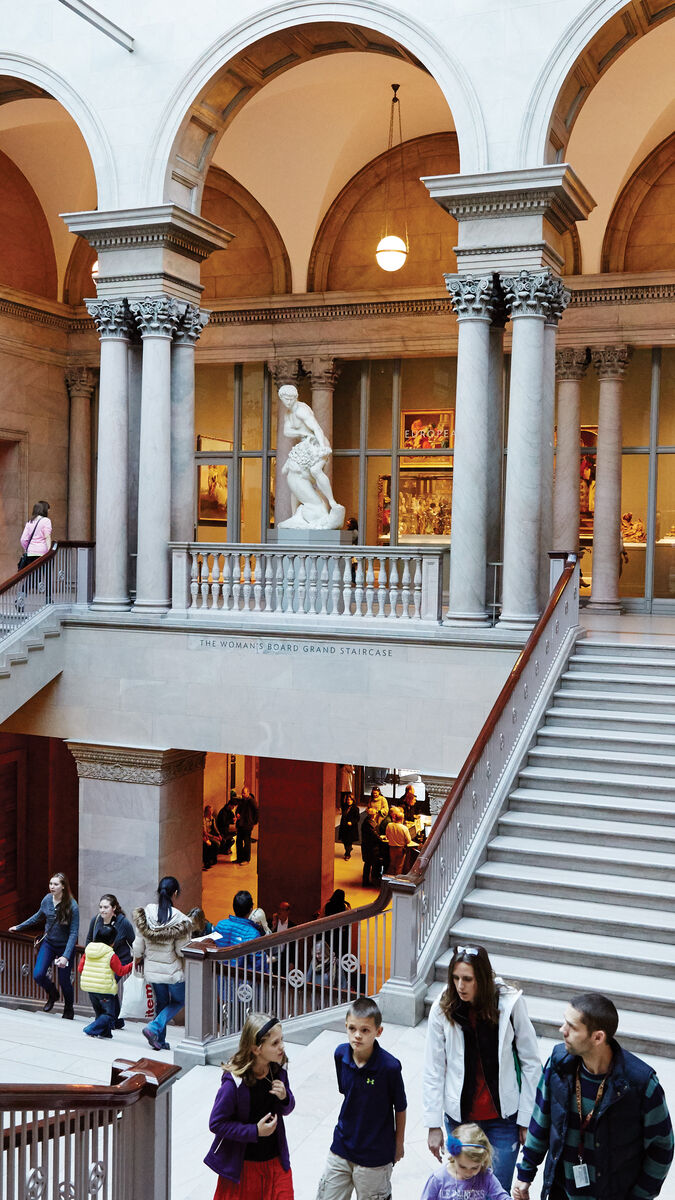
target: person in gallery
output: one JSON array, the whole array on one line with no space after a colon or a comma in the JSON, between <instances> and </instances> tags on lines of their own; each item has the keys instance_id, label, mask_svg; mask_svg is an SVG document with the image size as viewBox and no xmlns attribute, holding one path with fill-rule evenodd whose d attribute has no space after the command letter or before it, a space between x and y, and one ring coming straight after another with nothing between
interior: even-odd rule
<instances>
[{"instance_id":1,"label":"person in gallery","mask_svg":"<svg viewBox=\"0 0 675 1200\"><path fill-rule=\"evenodd\" d=\"M167 1024L184 1008L185 999L184 950L192 937L193 927L191 919L174 906L173 900L180 895L180 885L175 877L167 876L160 880L157 892L158 902L134 909L132 916L137 933L133 945L133 953L136 966L143 964L143 973L146 981L152 984L155 996L156 1012L154 1020L141 1031L153 1050L170 1049L165 1037Z\"/></svg>"},{"instance_id":2,"label":"person in gallery","mask_svg":"<svg viewBox=\"0 0 675 1200\"><path fill-rule=\"evenodd\" d=\"M47 994L47 1000L42 1011L50 1012L58 999L58 991L49 972L53 964L57 969L59 982L64 1002L62 1018L73 1020L73 989L71 974L79 929L79 911L77 903L72 895L67 877L61 872L55 872L49 880L49 892L43 899L37 912L20 924L10 927L10 932L20 932L27 928L41 925L45 931L40 941L33 973L34 980Z\"/></svg>"}]
</instances>

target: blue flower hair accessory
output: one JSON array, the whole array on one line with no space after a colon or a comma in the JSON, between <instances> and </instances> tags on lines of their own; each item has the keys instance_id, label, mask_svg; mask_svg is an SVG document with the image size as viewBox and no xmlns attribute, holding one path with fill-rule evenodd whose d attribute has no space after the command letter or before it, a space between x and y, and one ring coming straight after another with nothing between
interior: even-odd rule
<instances>
[{"instance_id":1,"label":"blue flower hair accessory","mask_svg":"<svg viewBox=\"0 0 675 1200\"><path fill-rule=\"evenodd\" d=\"M476 1148L485 1151L485 1146L479 1143L463 1143L453 1135L449 1135L446 1142L447 1150L451 1156L456 1157L460 1155L463 1149L468 1148Z\"/></svg>"}]
</instances>

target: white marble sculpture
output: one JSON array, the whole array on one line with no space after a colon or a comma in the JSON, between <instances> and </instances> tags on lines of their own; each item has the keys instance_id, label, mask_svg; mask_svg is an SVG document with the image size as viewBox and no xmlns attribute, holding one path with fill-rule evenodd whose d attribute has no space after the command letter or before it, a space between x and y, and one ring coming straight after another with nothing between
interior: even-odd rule
<instances>
[{"instance_id":1,"label":"white marble sculpture","mask_svg":"<svg viewBox=\"0 0 675 1200\"><path fill-rule=\"evenodd\" d=\"M324 469L332 449L311 408L299 400L296 386L284 385L279 388L279 400L287 409L283 430L286 437L299 439L291 449L281 471L287 479L291 496L292 516L280 523L279 528L310 530L342 529L345 517L345 507L336 503L330 481Z\"/></svg>"}]
</instances>

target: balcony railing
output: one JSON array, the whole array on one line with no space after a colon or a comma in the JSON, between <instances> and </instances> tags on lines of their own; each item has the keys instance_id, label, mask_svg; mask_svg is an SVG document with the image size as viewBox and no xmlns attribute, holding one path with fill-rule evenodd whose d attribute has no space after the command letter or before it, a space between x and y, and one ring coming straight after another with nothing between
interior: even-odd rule
<instances>
[{"instance_id":1,"label":"balcony railing","mask_svg":"<svg viewBox=\"0 0 675 1200\"><path fill-rule=\"evenodd\" d=\"M328 546L309 549L267 545L230 545L199 543L172 543L172 610L177 614L218 616L221 620L236 619L245 613L248 619L264 622L266 618L359 623L373 620L406 623L440 623L443 551L414 548L346 547L338 549Z\"/></svg>"},{"instance_id":2,"label":"balcony railing","mask_svg":"<svg viewBox=\"0 0 675 1200\"><path fill-rule=\"evenodd\" d=\"M0 640L14 633L48 607L54 605L69 605L88 602L91 598L93 543L60 542L55 544L48 553L0 584Z\"/></svg>"}]
</instances>

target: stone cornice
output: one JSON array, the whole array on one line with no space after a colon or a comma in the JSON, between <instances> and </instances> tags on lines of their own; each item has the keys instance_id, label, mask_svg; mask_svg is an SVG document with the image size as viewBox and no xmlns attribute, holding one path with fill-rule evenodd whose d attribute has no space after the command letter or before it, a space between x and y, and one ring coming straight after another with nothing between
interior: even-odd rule
<instances>
[{"instance_id":1,"label":"stone cornice","mask_svg":"<svg viewBox=\"0 0 675 1200\"><path fill-rule=\"evenodd\" d=\"M203 768L205 756L202 752L175 750L137 749L91 743L67 742L68 747L76 761L79 778L86 778L131 783L161 785Z\"/></svg>"},{"instance_id":2,"label":"stone cornice","mask_svg":"<svg viewBox=\"0 0 675 1200\"><path fill-rule=\"evenodd\" d=\"M551 164L540 167L466 175L460 174L421 178L433 200L459 220L469 220L490 217L512 216L518 214L537 214L545 217L561 233L578 221L586 219L595 206L595 202L570 166L566 164Z\"/></svg>"},{"instance_id":3,"label":"stone cornice","mask_svg":"<svg viewBox=\"0 0 675 1200\"><path fill-rule=\"evenodd\" d=\"M234 236L213 223L175 204L166 204L147 207L100 212L96 211L60 214L70 231L83 237L97 250L114 249L131 249L151 245L174 250L183 256L201 262L213 251L225 249Z\"/></svg>"}]
</instances>

